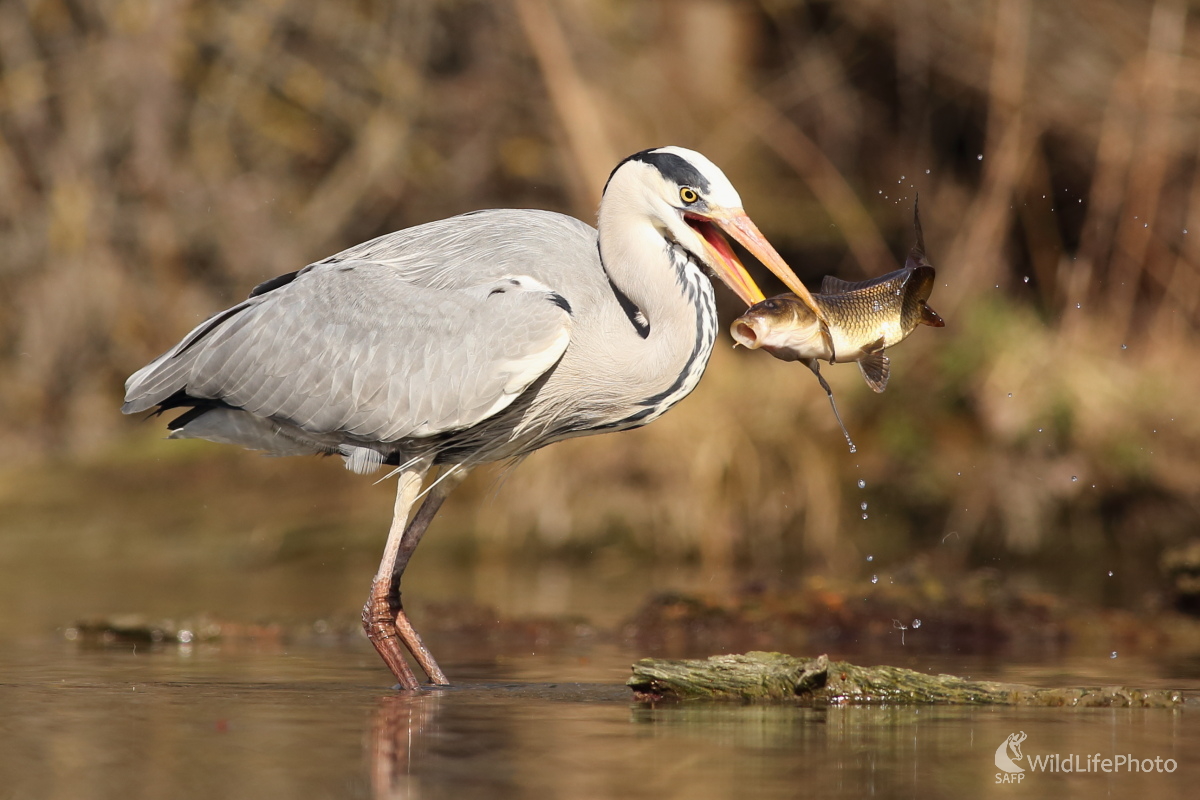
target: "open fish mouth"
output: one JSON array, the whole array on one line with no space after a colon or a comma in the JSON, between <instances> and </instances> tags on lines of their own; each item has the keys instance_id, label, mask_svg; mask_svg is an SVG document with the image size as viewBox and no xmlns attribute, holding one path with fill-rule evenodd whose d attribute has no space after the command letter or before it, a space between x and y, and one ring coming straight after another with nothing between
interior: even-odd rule
<instances>
[{"instance_id":1,"label":"open fish mouth","mask_svg":"<svg viewBox=\"0 0 1200 800\"><path fill-rule=\"evenodd\" d=\"M737 344L741 345L749 349L758 349L761 345L759 333L753 325L745 321L737 321L731 329L731 335Z\"/></svg>"}]
</instances>

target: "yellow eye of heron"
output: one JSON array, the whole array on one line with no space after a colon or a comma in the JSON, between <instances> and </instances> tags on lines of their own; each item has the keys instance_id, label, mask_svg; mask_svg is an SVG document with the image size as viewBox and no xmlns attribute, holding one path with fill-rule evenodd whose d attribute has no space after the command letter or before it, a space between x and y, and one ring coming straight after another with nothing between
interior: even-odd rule
<instances>
[{"instance_id":1,"label":"yellow eye of heron","mask_svg":"<svg viewBox=\"0 0 1200 800\"><path fill-rule=\"evenodd\" d=\"M685 186L680 189L680 196L683 202L689 204L696 202L699 198L698 193L690 187Z\"/></svg>"}]
</instances>

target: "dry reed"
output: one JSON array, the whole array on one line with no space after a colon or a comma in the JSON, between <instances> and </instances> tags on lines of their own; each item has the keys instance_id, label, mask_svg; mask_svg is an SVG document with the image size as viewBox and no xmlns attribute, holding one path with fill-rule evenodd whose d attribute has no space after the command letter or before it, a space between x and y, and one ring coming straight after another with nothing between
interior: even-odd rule
<instances>
[{"instance_id":1,"label":"dry reed","mask_svg":"<svg viewBox=\"0 0 1200 800\"><path fill-rule=\"evenodd\" d=\"M845 367L831 370L862 453L844 454L823 397L805 374L760 355L718 353L698 394L645 432L567 443L532 457L479 512L478 528L498 542L587 543L618 535L657 552L696 553L714 563L799 551L828 563L848 563L863 540L855 481L861 475L893 511L874 522L900 542L932 544L953 532L979 546L1032 553L1057 526L1094 527L1122 547L1152 527L1152 544L1187 535L1200 503L1200 431L1188 400L1200 395L1189 361L1200 311L1199 35L1182 0L1074 2L911 0L615 3L603 0L424 3L190 2L28 0L0 5L0 416L0 450L11 459L108 451L129 431L116 414L122 378L204 316L241 296L254 284L377 233L478 207L553 207L590 219L606 172L622 154L668 141L701 148L732 175L752 215L803 274L878 275L909 245L909 205L919 189L930 252L942 278L932 303L950 321L946 331L923 331L895 354L897 379L883 398L868 396Z\"/></svg>"}]
</instances>

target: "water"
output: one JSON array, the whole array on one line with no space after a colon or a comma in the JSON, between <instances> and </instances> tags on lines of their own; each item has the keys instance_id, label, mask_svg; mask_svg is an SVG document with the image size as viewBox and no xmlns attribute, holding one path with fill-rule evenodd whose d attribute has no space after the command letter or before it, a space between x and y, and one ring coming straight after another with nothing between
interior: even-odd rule
<instances>
[{"instance_id":1,"label":"water","mask_svg":"<svg viewBox=\"0 0 1200 800\"><path fill-rule=\"evenodd\" d=\"M1200 734L1193 711L903 707L796 708L721 704L650 707L633 703L621 683L632 654L611 645L494 660L484 646L443 664L458 683L447 690L395 693L373 652L359 641L332 646L84 648L60 640L40 639L4 649L0 690L0 777L7 797L67 798L460 797L696 798L824 796L979 796L995 784L994 750L1009 734L1024 730L1026 754L1127 754L1175 759L1181 766L1174 774L1025 774L1021 797L1048 797L1063 793L1186 797L1194 785ZM1028 679L1019 669L1001 677Z\"/></svg>"},{"instance_id":2,"label":"water","mask_svg":"<svg viewBox=\"0 0 1200 800\"><path fill-rule=\"evenodd\" d=\"M80 481L63 480L44 501L9 504L0 527L0 798L56 798L485 797L625 798L958 797L1004 792L1024 798L1080 795L1184 797L1195 787L1200 739L1195 707L1174 710L885 707L813 709L726 704L652 707L635 703L623 683L633 662L648 655L697 656L718 652L710 645L641 644L621 634L621 624L655 592L675 590L720 596L723 584L705 569L630 564L595 553L575 564L465 557L437 529L415 557L404 596L454 687L403 694L352 622L374 569L390 498L382 491L378 519L344 518L342 528L311 520L305 491L222 488L205 496L138 497L110 491L84 496ZM831 658L1047 686L1119 683L1200 690L1200 662L1192 655L1123 647L1115 660L1100 636L1077 651L961 653L946 637L933 642L937 619L924 612L890 637L845 642ZM97 646L65 634L79 619L128 611L179 619L199 610L257 632L210 642ZM1174 774L1026 774L1021 787L996 786L995 750L1011 733L1026 732L1025 753L1129 754L1178 760ZM455 627L424 624L457 602L494 609ZM493 620L585 618L568 632L530 622L497 627ZM766 639L760 646L800 651L786 643ZM290 508L302 518L275 524Z\"/></svg>"}]
</instances>

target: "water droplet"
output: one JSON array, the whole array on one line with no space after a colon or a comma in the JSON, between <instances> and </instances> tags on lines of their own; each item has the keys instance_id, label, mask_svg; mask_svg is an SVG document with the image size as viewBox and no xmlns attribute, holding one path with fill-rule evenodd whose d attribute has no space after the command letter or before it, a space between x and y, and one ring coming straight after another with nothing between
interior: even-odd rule
<instances>
[{"instance_id":1,"label":"water droplet","mask_svg":"<svg viewBox=\"0 0 1200 800\"><path fill-rule=\"evenodd\" d=\"M1078 480L1078 476L1074 476L1074 474L1071 478L1072 483L1073 482L1077 482Z\"/></svg>"},{"instance_id":2,"label":"water droplet","mask_svg":"<svg viewBox=\"0 0 1200 800\"><path fill-rule=\"evenodd\" d=\"M1043 432L1043 428L1039 428L1036 430L1040 433Z\"/></svg>"},{"instance_id":3,"label":"water droplet","mask_svg":"<svg viewBox=\"0 0 1200 800\"><path fill-rule=\"evenodd\" d=\"M1121 347L1122 350L1126 350L1127 348L1127 344L1122 344Z\"/></svg>"},{"instance_id":4,"label":"water droplet","mask_svg":"<svg viewBox=\"0 0 1200 800\"><path fill-rule=\"evenodd\" d=\"M860 509L865 511L868 507L868 503L865 501L860 503Z\"/></svg>"},{"instance_id":5,"label":"water droplet","mask_svg":"<svg viewBox=\"0 0 1200 800\"><path fill-rule=\"evenodd\" d=\"M961 477L962 473L961 472L957 472L956 475L960 477Z\"/></svg>"},{"instance_id":6,"label":"water droplet","mask_svg":"<svg viewBox=\"0 0 1200 800\"><path fill-rule=\"evenodd\" d=\"M931 174L931 170L930 169L926 169L925 172L925 174ZM1185 232L1186 234L1186 231Z\"/></svg>"},{"instance_id":7,"label":"water droplet","mask_svg":"<svg viewBox=\"0 0 1200 800\"><path fill-rule=\"evenodd\" d=\"M872 562L874 557L872 556L874 555L868 555L866 558L867 562Z\"/></svg>"},{"instance_id":8,"label":"water droplet","mask_svg":"<svg viewBox=\"0 0 1200 800\"><path fill-rule=\"evenodd\" d=\"M878 579L877 575L872 575L871 579L871 583L873 584L877 584L878 583Z\"/></svg>"},{"instance_id":9,"label":"water droplet","mask_svg":"<svg viewBox=\"0 0 1200 800\"><path fill-rule=\"evenodd\" d=\"M1109 570L1107 574L1108 574L1108 577L1113 577L1114 574L1112 570Z\"/></svg>"},{"instance_id":10,"label":"water droplet","mask_svg":"<svg viewBox=\"0 0 1200 800\"><path fill-rule=\"evenodd\" d=\"M1078 309L1081 309L1081 303L1076 303L1076 306L1074 306Z\"/></svg>"},{"instance_id":11,"label":"water droplet","mask_svg":"<svg viewBox=\"0 0 1200 800\"><path fill-rule=\"evenodd\" d=\"M1028 284L1030 280L1029 276L1024 276L1023 279L1023 283L1024 283Z\"/></svg>"},{"instance_id":12,"label":"water droplet","mask_svg":"<svg viewBox=\"0 0 1200 800\"><path fill-rule=\"evenodd\" d=\"M1013 397L1013 393L1009 392L1007 395L1007 397L1011 398Z\"/></svg>"},{"instance_id":13,"label":"water droplet","mask_svg":"<svg viewBox=\"0 0 1200 800\"><path fill-rule=\"evenodd\" d=\"M849 452L853 454L857 452L857 450L856 446L852 443L850 443L849 446Z\"/></svg>"},{"instance_id":14,"label":"water droplet","mask_svg":"<svg viewBox=\"0 0 1200 800\"><path fill-rule=\"evenodd\" d=\"M865 480L861 479L859 479L857 483L858 488L862 489L866 488L866 484Z\"/></svg>"},{"instance_id":15,"label":"water droplet","mask_svg":"<svg viewBox=\"0 0 1200 800\"><path fill-rule=\"evenodd\" d=\"M861 517L863 520L867 520L869 515L867 513L863 513L861 516Z\"/></svg>"},{"instance_id":16,"label":"water droplet","mask_svg":"<svg viewBox=\"0 0 1200 800\"><path fill-rule=\"evenodd\" d=\"M914 619L912 623L912 628L917 629L921 627L922 623L921 619Z\"/></svg>"},{"instance_id":17,"label":"water droplet","mask_svg":"<svg viewBox=\"0 0 1200 800\"><path fill-rule=\"evenodd\" d=\"M983 154L978 154L977 156L977 160L980 161L984 160L983 159Z\"/></svg>"},{"instance_id":18,"label":"water droplet","mask_svg":"<svg viewBox=\"0 0 1200 800\"><path fill-rule=\"evenodd\" d=\"M1188 235L1188 229L1183 229L1182 233L1186 235L1187 233Z\"/></svg>"},{"instance_id":19,"label":"water droplet","mask_svg":"<svg viewBox=\"0 0 1200 800\"><path fill-rule=\"evenodd\" d=\"M1144 223L1143 227L1146 228L1148 228L1148 223Z\"/></svg>"},{"instance_id":20,"label":"water droplet","mask_svg":"<svg viewBox=\"0 0 1200 800\"><path fill-rule=\"evenodd\" d=\"M1110 659L1114 659L1118 657L1118 655L1117 651L1112 651L1110 655Z\"/></svg>"}]
</instances>

